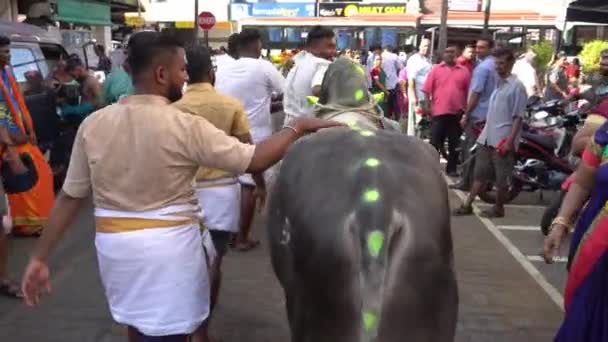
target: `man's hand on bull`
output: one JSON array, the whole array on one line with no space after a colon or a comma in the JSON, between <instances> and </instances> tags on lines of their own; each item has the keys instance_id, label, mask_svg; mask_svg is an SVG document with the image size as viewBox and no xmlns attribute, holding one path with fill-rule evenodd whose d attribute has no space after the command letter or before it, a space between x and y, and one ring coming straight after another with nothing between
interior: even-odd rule
<instances>
[{"instance_id":1,"label":"man's hand on bull","mask_svg":"<svg viewBox=\"0 0 608 342\"><path fill-rule=\"evenodd\" d=\"M255 151L252 159L246 171L249 173L256 173L264 171L282 159L286 152L289 145L301 137L307 134L313 133L321 129L336 127L345 127L346 125L342 123L314 118L299 118L292 121L281 130L267 139L256 145Z\"/></svg>"}]
</instances>

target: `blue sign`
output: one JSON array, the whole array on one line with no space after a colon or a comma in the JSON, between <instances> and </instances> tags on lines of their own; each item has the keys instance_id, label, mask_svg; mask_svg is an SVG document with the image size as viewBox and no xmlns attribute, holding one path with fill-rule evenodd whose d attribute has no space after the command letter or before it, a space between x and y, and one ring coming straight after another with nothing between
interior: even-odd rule
<instances>
[{"instance_id":1,"label":"blue sign","mask_svg":"<svg viewBox=\"0 0 608 342\"><path fill-rule=\"evenodd\" d=\"M316 4L314 3L252 3L251 15L254 17L315 17Z\"/></svg>"}]
</instances>

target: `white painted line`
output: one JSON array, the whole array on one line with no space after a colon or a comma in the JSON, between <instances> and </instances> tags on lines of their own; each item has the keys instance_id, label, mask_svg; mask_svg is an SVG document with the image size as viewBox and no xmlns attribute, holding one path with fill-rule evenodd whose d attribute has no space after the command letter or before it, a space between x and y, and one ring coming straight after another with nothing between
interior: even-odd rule
<instances>
[{"instance_id":1,"label":"white painted line","mask_svg":"<svg viewBox=\"0 0 608 342\"><path fill-rule=\"evenodd\" d=\"M546 209L546 206L541 204L537 205L531 204L505 204L506 209L507 208L520 209L535 209L542 210ZM476 199L475 204L476 205L486 207L492 206L493 204L486 203L482 201Z\"/></svg>"},{"instance_id":2,"label":"white painted line","mask_svg":"<svg viewBox=\"0 0 608 342\"><path fill-rule=\"evenodd\" d=\"M540 256L534 255L530 255L532 256L526 256L526 257L529 261L538 262L543 262L544 264L544 259ZM568 260L568 258L566 257L559 257L557 256L553 258L554 262L562 263L566 263Z\"/></svg>"},{"instance_id":3,"label":"white painted line","mask_svg":"<svg viewBox=\"0 0 608 342\"><path fill-rule=\"evenodd\" d=\"M553 302L563 311L563 297L559 291L549 283L539 271L519 250L489 219L481 217L478 214L479 210L476 204L473 204L474 212L477 217L484 225L488 230L507 250L524 269L539 285L548 295ZM465 193L459 190L453 190L463 203L466 199ZM450 180L444 176L449 185L451 184Z\"/></svg>"},{"instance_id":4,"label":"white painted line","mask_svg":"<svg viewBox=\"0 0 608 342\"><path fill-rule=\"evenodd\" d=\"M529 226L511 225L498 225L497 228L501 230L523 231L540 231L540 227L538 226Z\"/></svg>"}]
</instances>

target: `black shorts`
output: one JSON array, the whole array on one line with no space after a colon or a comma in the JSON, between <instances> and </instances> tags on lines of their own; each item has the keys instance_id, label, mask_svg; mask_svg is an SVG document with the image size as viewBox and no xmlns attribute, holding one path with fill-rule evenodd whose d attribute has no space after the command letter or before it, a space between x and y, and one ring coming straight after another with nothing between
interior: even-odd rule
<instances>
[{"instance_id":1,"label":"black shorts","mask_svg":"<svg viewBox=\"0 0 608 342\"><path fill-rule=\"evenodd\" d=\"M232 232L216 230L209 230L216 252L218 256L222 257L226 255L231 238L233 234Z\"/></svg>"},{"instance_id":2,"label":"black shorts","mask_svg":"<svg viewBox=\"0 0 608 342\"><path fill-rule=\"evenodd\" d=\"M148 336L143 334L135 329L132 330L134 330L137 337L136 341L139 342L187 342L188 340L188 335L181 335L159 336Z\"/></svg>"}]
</instances>

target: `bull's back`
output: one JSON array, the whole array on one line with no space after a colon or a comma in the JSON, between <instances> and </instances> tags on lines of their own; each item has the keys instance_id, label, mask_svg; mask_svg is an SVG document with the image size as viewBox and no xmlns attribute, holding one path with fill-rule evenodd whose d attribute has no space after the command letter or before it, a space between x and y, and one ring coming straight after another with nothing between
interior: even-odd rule
<instances>
[{"instance_id":1,"label":"bull's back","mask_svg":"<svg viewBox=\"0 0 608 342\"><path fill-rule=\"evenodd\" d=\"M284 159L271 199L269 227L274 268L286 291L293 333L308 336L300 341L371 341L377 334L379 342L400 341L403 328L409 328L408 335L414 337L419 330L441 330L440 317L445 298L441 298L441 284L450 284L452 251L446 186L440 173L437 154L422 141L399 134L383 131L354 131L346 129L331 129L318 133L295 144ZM415 328L408 320L428 329ZM297 331L299 325L314 325ZM440 338L432 338L427 341L445 341ZM416 341L428 340L421 336Z\"/></svg>"}]
</instances>

